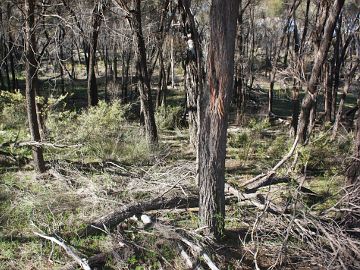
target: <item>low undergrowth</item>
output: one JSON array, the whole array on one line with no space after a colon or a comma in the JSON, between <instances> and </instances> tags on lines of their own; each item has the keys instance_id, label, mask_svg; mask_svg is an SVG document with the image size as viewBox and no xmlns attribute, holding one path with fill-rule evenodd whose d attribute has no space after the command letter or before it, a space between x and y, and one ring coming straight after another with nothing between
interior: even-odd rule
<instances>
[{"instance_id":1,"label":"low undergrowth","mask_svg":"<svg viewBox=\"0 0 360 270\"><path fill-rule=\"evenodd\" d=\"M23 103L25 98L19 93L1 97L0 144L14 158L26 157L24 164L13 163L11 167L0 162L0 269L56 269L72 261L63 250L47 241L36 236L33 232L40 232L62 239L82 256L87 258L100 253L110 254L103 269L186 269L184 262L181 258L182 250L196 259L196 264L204 265L203 257L194 255L181 239L186 236L202 248L221 269L252 269L257 268L308 269L332 267L328 259L333 255L332 246L338 244L325 237L326 233L339 235L340 242L349 239L335 224L322 222L330 217L340 224L341 213L336 210L344 194L344 162L351 148L351 134L343 134L335 141L328 140L328 130L317 130L309 145L300 148L283 168L278 171L278 176L288 176L291 181L260 189L259 193L265 198L285 210L278 215L259 210L251 201L234 199L226 206L225 230L220 245L207 240L199 229L198 209L173 209L148 213L154 223L145 225L134 217L123 222L110 234L106 228L98 228L103 232L96 236L81 236L76 233L93 220L131 203L147 200L161 196L186 196L198 193L195 179L196 171L193 152L189 152L187 146L187 132L180 121L181 110L177 107L158 112L157 116L164 145L154 152L146 143L139 127L125 119L128 108L116 100L109 104L102 102L96 107L78 112L66 110L61 101L55 106L50 106L46 114L45 141L67 147L47 147L45 153L49 172L36 176L29 164L31 153L30 148L17 146L16 142L29 140L26 128L26 120ZM265 120L252 120L246 128L234 128L229 135L226 180L241 191L241 184L250 178L273 167L291 149L292 141L288 136L288 128L278 123L272 124ZM346 265L356 265L347 260ZM19 113L12 119L15 110Z\"/></svg>"}]
</instances>

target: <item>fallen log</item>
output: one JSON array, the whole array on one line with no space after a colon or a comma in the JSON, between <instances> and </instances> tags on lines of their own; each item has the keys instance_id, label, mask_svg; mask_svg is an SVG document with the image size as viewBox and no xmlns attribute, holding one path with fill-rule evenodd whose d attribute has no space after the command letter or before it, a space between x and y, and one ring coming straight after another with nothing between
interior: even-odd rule
<instances>
[{"instance_id":1,"label":"fallen log","mask_svg":"<svg viewBox=\"0 0 360 270\"><path fill-rule=\"evenodd\" d=\"M153 199L148 201L127 205L104 216L97 219L89 224L83 229L77 232L78 235L83 236L95 235L111 231L119 224L125 220L135 215L154 210L194 208L194 207L198 207L199 201L197 194L192 196L184 197L165 198L161 197ZM279 213L283 210L279 209L274 205L264 200L264 197L260 194L248 194L240 192L227 184L225 184L225 191L235 196L242 201L248 200L255 206L261 210L265 210L274 213ZM226 203L233 202L233 198L227 198Z\"/></svg>"},{"instance_id":2,"label":"fallen log","mask_svg":"<svg viewBox=\"0 0 360 270\"><path fill-rule=\"evenodd\" d=\"M162 197L153 199L149 201L128 205L120 208L107 215L102 217L86 226L86 228L78 232L78 235L82 236L99 234L103 230L107 231L113 229L120 223L126 219L138 214L148 211L153 210L167 209L176 208L189 208L198 206L198 196L190 196L188 197L176 197L168 199Z\"/></svg>"}]
</instances>

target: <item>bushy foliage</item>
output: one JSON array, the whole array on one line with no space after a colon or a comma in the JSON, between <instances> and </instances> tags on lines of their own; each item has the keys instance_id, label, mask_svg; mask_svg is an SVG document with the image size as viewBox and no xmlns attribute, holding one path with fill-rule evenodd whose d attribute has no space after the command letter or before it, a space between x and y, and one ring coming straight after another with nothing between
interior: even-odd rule
<instances>
[{"instance_id":1,"label":"bushy foliage","mask_svg":"<svg viewBox=\"0 0 360 270\"><path fill-rule=\"evenodd\" d=\"M68 152L70 159L75 153L75 157L79 157L90 161L98 159L102 160L107 159L112 159L130 162L141 162L150 158L150 151L145 140L144 136L139 136L140 130L126 122L124 118L126 107L121 105L119 101L115 101L109 105L104 102L100 102L98 106L83 111L79 114L71 111L66 111L58 113L53 112L48 116L47 124L49 135L52 140L58 143L79 145L74 152Z\"/></svg>"},{"instance_id":2,"label":"bushy foliage","mask_svg":"<svg viewBox=\"0 0 360 270\"><path fill-rule=\"evenodd\" d=\"M0 129L4 130L9 129L19 129L24 127L27 119L26 112L25 97L18 91L14 93L9 92L5 91L0 91L0 119L1 117L0 125Z\"/></svg>"},{"instance_id":3,"label":"bushy foliage","mask_svg":"<svg viewBox=\"0 0 360 270\"><path fill-rule=\"evenodd\" d=\"M342 163L345 161L344 158L351 151L352 143L351 145L352 140L351 136L345 136L337 141L331 141L327 133L325 132L318 132L320 133L313 137L311 143L307 147L301 148L300 153L300 162L299 166L305 166L306 164L308 170L320 173L329 173L333 175L337 174L342 167Z\"/></svg>"},{"instance_id":4,"label":"bushy foliage","mask_svg":"<svg viewBox=\"0 0 360 270\"><path fill-rule=\"evenodd\" d=\"M161 108L157 111L156 116L157 123L159 127L159 128L164 129L173 130L182 126L183 126L182 119L183 112L183 108L180 106L174 106L176 107L171 107Z\"/></svg>"}]
</instances>

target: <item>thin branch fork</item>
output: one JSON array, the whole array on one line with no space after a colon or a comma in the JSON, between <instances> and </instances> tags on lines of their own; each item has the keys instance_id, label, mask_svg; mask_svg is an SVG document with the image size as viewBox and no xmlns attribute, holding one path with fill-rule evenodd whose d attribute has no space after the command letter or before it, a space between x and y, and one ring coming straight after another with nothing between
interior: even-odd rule
<instances>
[{"instance_id":1,"label":"thin branch fork","mask_svg":"<svg viewBox=\"0 0 360 270\"><path fill-rule=\"evenodd\" d=\"M91 269L86 259L83 259L74 253L74 251L63 242L59 240L54 237L47 236L36 232L34 232L34 234L40 237L55 243L64 249L67 254L72 258L74 259L74 260L82 269L87 270L91 270Z\"/></svg>"}]
</instances>

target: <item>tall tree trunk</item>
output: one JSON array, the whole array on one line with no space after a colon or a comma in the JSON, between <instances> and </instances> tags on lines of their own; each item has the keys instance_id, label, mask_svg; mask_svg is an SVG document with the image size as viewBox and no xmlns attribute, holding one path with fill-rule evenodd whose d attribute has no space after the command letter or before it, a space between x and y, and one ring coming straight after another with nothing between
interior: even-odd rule
<instances>
[{"instance_id":1,"label":"tall tree trunk","mask_svg":"<svg viewBox=\"0 0 360 270\"><path fill-rule=\"evenodd\" d=\"M210 39L208 53L208 67L207 84L201 93L200 120L200 126L198 150L198 173L200 193L199 210L200 221L201 225L207 226L207 233L219 239L224 231L225 209L225 198L224 193L226 148L227 132L228 110L233 84L235 38L239 0L233 0L224 1L220 0L213 0L210 12Z\"/></svg>"},{"instance_id":2,"label":"tall tree trunk","mask_svg":"<svg viewBox=\"0 0 360 270\"><path fill-rule=\"evenodd\" d=\"M128 99L128 92L129 76L130 64L131 56L131 52L126 52L124 56L123 62L122 79L122 99L124 103L126 103Z\"/></svg>"},{"instance_id":3,"label":"tall tree trunk","mask_svg":"<svg viewBox=\"0 0 360 270\"><path fill-rule=\"evenodd\" d=\"M139 81L138 86L139 84L140 101L144 119L144 124L146 137L150 145L155 146L158 142L157 128L155 121L154 110L151 92L151 87L150 78L148 73L146 51L144 37L142 31L141 4L141 0L134 0L134 10L130 16L129 21L134 33L137 47L138 65L138 69L139 73L138 76Z\"/></svg>"},{"instance_id":4,"label":"tall tree trunk","mask_svg":"<svg viewBox=\"0 0 360 270\"><path fill-rule=\"evenodd\" d=\"M40 136L39 125L37 117L36 102L37 72L38 63L35 58L36 46L36 40L34 28L35 28L35 0L25 0L25 37L26 73L25 77L26 81L26 98L27 112L30 132L31 134L31 138L33 141L40 142L41 138ZM45 163L43 158L43 154L42 147L36 147L34 146L32 150L35 168L40 173L45 171Z\"/></svg>"},{"instance_id":5,"label":"tall tree trunk","mask_svg":"<svg viewBox=\"0 0 360 270\"><path fill-rule=\"evenodd\" d=\"M340 124L342 114L346 96L347 96L352 80L353 77L355 73L359 66L359 61L358 61L349 72L346 77L347 77L343 90L340 101L337 113L336 114L334 126L332 132L332 140L334 140L336 136L339 124Z\"/></svg>"},{"instance_id":6,"label":"tall tree trunk","mask_svg":"<svg viewBox=\"0 0 360 270\"><path fill-rule=\"evenodd\" d=\"M331 122L332 110L332 97L333 99L332 90L330 77L330 75L331 77L329 64L325 64L324 67L323 73L324 79L324 97L325 119L326 122Z\"/></svg>"},{"instance_id":7,"label":"tall tree trunk","mask_svg":"<svg viewBox=\"0 0 360 270\"><path fill-rule=\"evenodd\" d=\"M14 52L15 46L13 40L13 38L11 32L10 27L8 27L8 43L9 53L8 55L10 63L10 67L12 78L12 90L14 90L14 91L18 88L18 84L17 82L14 57ZM7 17L9 21L11 17L11 3L8 3L7 8Z\"/></svg>"},{"instance_id":8,"label":"tall tree trunk","mask_svg":"<svg viewBox=\"0 0 360 270\"><path fill-rule=\"evenodd\" d=\"M292 6L290 7L286 22L286 23L283 29L282 34L279 45L275 44L275 52L274 56L273 61L271 64L272 69L270 75L270 85L268 93L268 116L270 117L273 113L273 108L274 88L277 71L277 64L280 58L280 53L282 49L286 36L290 36L287 33L289 28L291 19L293 18L294 14L300 3L295 0L294 0Z\"/></svg>"},{"instance_id":9,"label":"tall tree trunk","mask_svg":"<svg viewBox=\"0 0 360 270\"><path fill-rule=\"evenodd\" d=\"M301 82L298 82L295 78L293 82L292 104L292 113L291 128L290 133L295 137L297 133L297 128L300 110L300 101L299 97L301 86ZM301 67L300 62L302 61L302 57L300 53L302 44L302 40L300 41L299 33L296 21L296 14L294 11L293 21L294 19L294 31L293 35L294 43L294 49L299 72L301 75ZM305 39L306 37L306 21L305 23L304 30L305 35L301 38ZM308 9L309 7L307 5L307 13L305 17L305 20L307 20L308 13Z\"/></svg>"},{"instance_id":10,"label":"tall tree trunk","mask_svg":"<svg viewBox=\"0 0 360 270\"><path fill-rule=\"evenodd\" d=\"M11 86L10 73L8 65L7 54L8 56L8 49L5 43L5 40L4 42L4 58L5 58L4 62L5 74L7 85L7 90L11 90Z\"/></svg>"},{"instance_id":11,"label":"tall tree trunk","mask_svg":"<svg viewBox=\"0 0 360 270\"><path fill-rule=\"evenodd\" d=\"M103 5L101 0L97 0L93 9L92 14L92 30L90 42L89 60L88 69L88 84L87 88L88 96L88 106L96 106L98 103L98 92L95 72L96 56L98 37L102 19L102 13L105 6Z\"/></svg>"},{"instance_id":12,"label":"tall tree trunk","mask_svg":"<svg viewBox=\"0 0 360 270\"><path fill-rule=\"evenodd\" d=\"M156 103L157 108L159 108L161 106L165 106L165 101L166 97L165 97L167 89L166 75L164 61L162 48L161 51L159 53L159 66L160 64L159 77L158 90L157 94Z\"/></svg>"},{"instance_id":13,"label":"tall tree trunk","mask_svg":"<svg viewBox=\"0 0 360 270\"><path fill-rule=\"evenodd\" d=\"M342 42L341 30L342 26L342 16L340 16L337 29L336 30L336 41L334 45L334 54L332 74L332 105L331 103L332 108L332 112L333 114L332 119L336 118L335 117L337 100L337 95L340 82L340 74L341 68L343 64L345 56L345 54L343 59L340 49L340 45ZM352 34L349 35L352 36Z\"/></svg>"},{"instance_id":14,"label":"tall tree trunk","mask_svg":"<svg viewBox=\"0 0 360 270\"><path fill-rule=\"evenodd\" d=\"M198 142L199 116L199 94L200 90L203 86L203 77L204 71L200 37L191 8L191 1L187 0L181 0L183 13L183 28L184 34L188 37L187 46L188 44L187 53L187 58L185 62L185 82L186 100L186 104L188 115L190 145L194 150L197 149Z\"/></svg>"},{"instance_id":15,"label":"tall tree trunk","mask_svg":"<svg viewBox=\"0 0 360 270\"><path fill-rule=\"evenodd\" d=\"M6 89L4 80L3 75L3 64L0 64L0 88L1 90L5 90ZM4 51L3 40L1 34L0 36L0 57L3 58ZM0 8L0 15L1 17L0 18L2 22L2 17L1 10Z\"/></svg>"},{"instance_id":16,"label":"tall tree trunk","mask_svg":"<svg viewBox=\"0 0 360 270\"><path fill-rule=\"evenodd\" d=\"M357 115L356 128L354 140L354 144L353 157L352 155L351 160L350 164L347 169L346 174L347 182L350 184L359 184L360 182L360 94L359 92L359 97L357 102L358 104L358 110Z\"/></svg>"},{"instance_id":17,"label":"tall tree trunk","mask_svg":"<svg viewBox=\"0 0 360 270\"><path fill-rule=\"evenodd\" d=\"M317 94L317 88L318 80L323 64L326 59L331 42L335 26L341 10L344 4L344 0L335 0L330 12L327 20L324 31L315 59L310 78L308 82L307 93L302 103L301 113L299 118L298 131L297 133L301 142L304 143L307 138L307 132L309 121L310 112L315 103Z\"/></svg>"},{"instance_id":18,"label":"tall tree trunk","mask_svg":"<svg viewBox=\"0 0 360 270\"><path fill-rule=\"evenodd\" d=\"M185 68L185 78L186 100L187 104L186 105L186 109L188 113L189 133L190 144L193 149L197 149L198 139L198 130L199 126L198 121L198 104L199 92L196 67L194 62L190 63L189 61Z\"/></svg>"},{"instance_id":19,"label":"tall tree trunk","mask_svg":"<svg viewBox=\"0 0 360 270\"><path fill-rule=\"evenodd\" d=\"M295 81L293 86L292 101L292 110L291 129L291 135L296 136L298 124L300 109L300 101L299 96L300 92L300 88Z\"/></svg>"},{"instance_id":20,"label":"tall tree trunk","mask_svg":"<svg viewBox=\"0 0 360 270\"><path fill-rule=\"evenodd\" d=\"M108 49L106 44L103 46L105 46L104 51L105 51L104 54L104 58L105 74L105 80L104 97L105 101L109 100L108 99L108 90L107 92L108 88L108 60L109 58L108 53Z\"/></svg>"},{"instance_id":21,"label":"tall tree trunk","mask_svg":"<svg viewBox=\"0 0 360 270\"><path fill-rule=\"evenodd\" d=\"M116 43L114 43L113 54L113 82L116 83L118 75L118 71L117 56L117 47Z\"/></svg>"}]
</instances>

